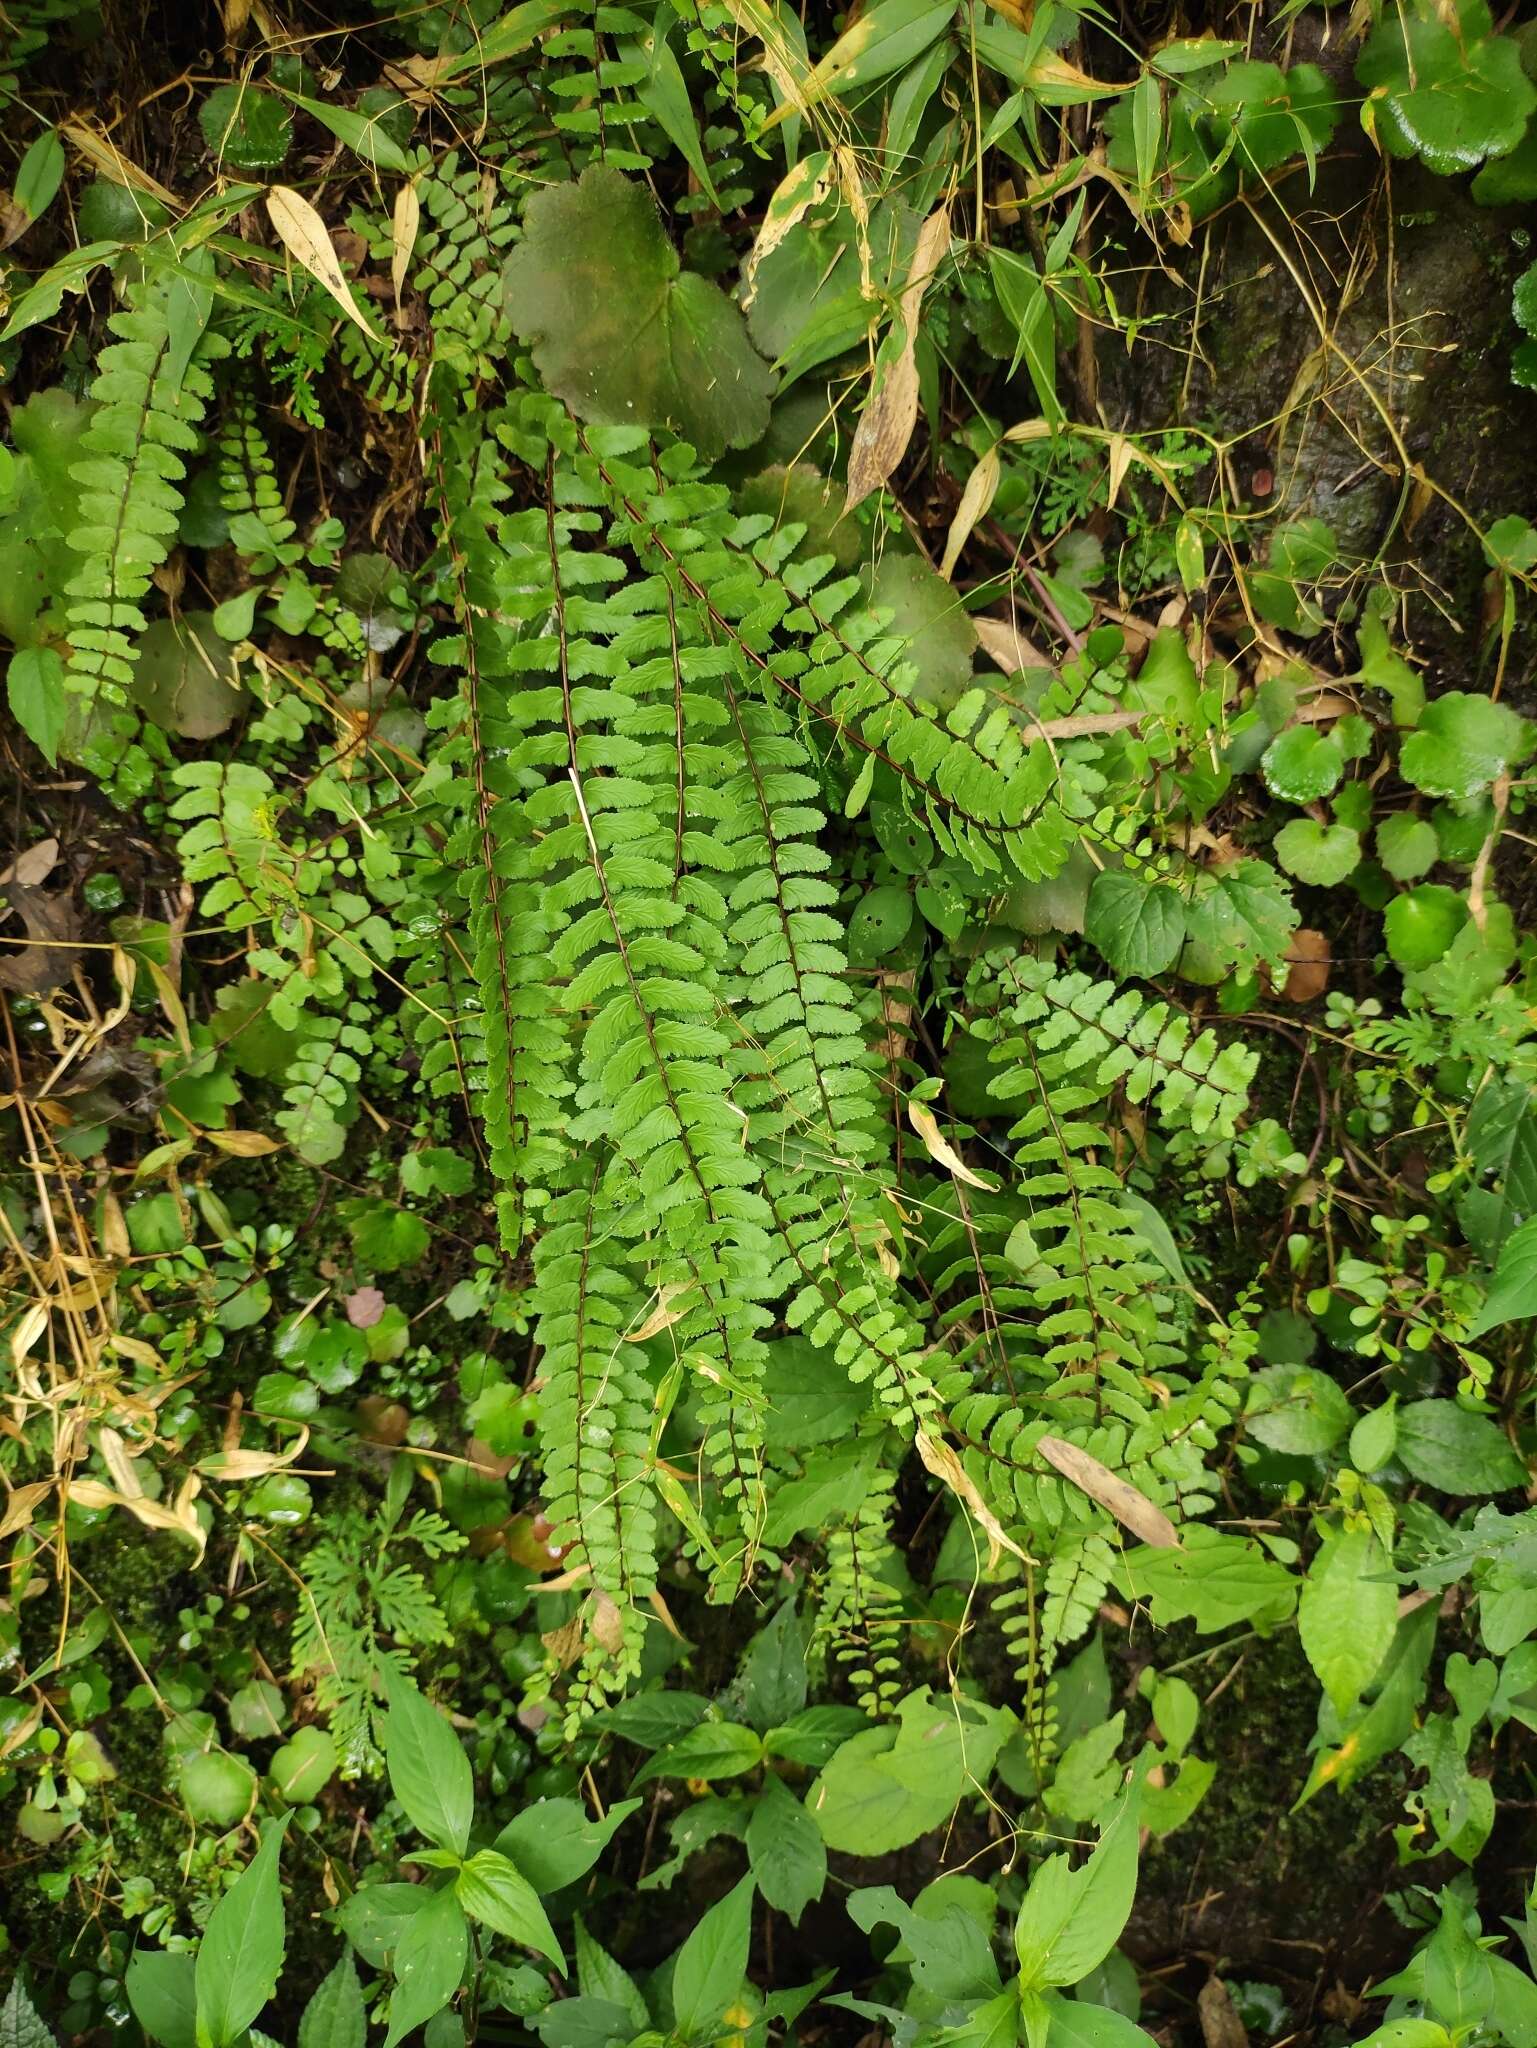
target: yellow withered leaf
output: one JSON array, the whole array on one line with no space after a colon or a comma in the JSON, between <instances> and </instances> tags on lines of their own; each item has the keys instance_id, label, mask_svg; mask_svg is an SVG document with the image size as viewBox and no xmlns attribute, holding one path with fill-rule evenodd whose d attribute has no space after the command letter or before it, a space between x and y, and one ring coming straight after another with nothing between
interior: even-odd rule
<instances>
[{"instance_id":1,"label":"yellow withered leaf","mask_svg":"<svg viewBox=\"0 0 1537 2048\"><path fill-rule=\"evenodd\" d=\"M922 301L930 280L950 246L949 205L940 205L920 229L895 324L877 362L875 382L858 423L849 455L845 515L887 480L904 455L917 420L919 385L915 351Z\"/></svg>"},{"instance_id":2,"label":"yellow withered leaf","mask_svg":"<svg viewBox=\"0 0 1537 2048\"><path fill-rule=\"evenodd\" d=\"M419 228L421 211L419 198L414 181L408 181L399 187L393 207L391 273L394 295L398 305L402 295Z\"/></svg>"},{"instance_id":3,"label":"yellow withered leaf","mask_svg":"<svg viewBox=\"0 0 1537 2048\"><path fill-rule=\"evenodd\" d=\"M909 1101L907 1105L908 1120L932 1159L951 1173L954 1178L986 1192L994 1192L992 1184L972 1171L941 1133L933 1113L922 1103Z\"/></svg>"},{"instance_id":4,"label":"yellow withered leaf","mask_svg":"<svg viewBox=\"0 0 1537 2048\"><path fill-rule=\"evenodd\" d=\"M322 218L310 202L291 188L277 184L268 190L265 203L272 227L287 250L327 291L342 310L370 338L377 338L360 308L345 275Z\"/></svg>"},{"instance_id":5,"label":"yellow withered leaf","mask_svg":"<svg viewBox=\"0 0 1537 2048\"><path fill-rule=\"evenodd\" d=\"M949 529L939 572L947 582L953 573L962 551L979 521L986 515L998 487L1001 475L1001 462L998 447L995 443L979 459L971 471Z\"/></svg>"},{"instance_id":6,"label":"yellow withered leaf","mask_svg":"<svg viewBox=\"0 0 1537 2048\"><path fill-rule=\"evenodd\" d=\"M916 1438L916 1448L925 1469L959 1499L988 1537L988 1570L996 1567L1001 1551L1006 1550L1025 1563L1035 1562L1005 1531L964 1468L956 1452L942 1439L920 1429Z\"/></svg>"}]
</instances>

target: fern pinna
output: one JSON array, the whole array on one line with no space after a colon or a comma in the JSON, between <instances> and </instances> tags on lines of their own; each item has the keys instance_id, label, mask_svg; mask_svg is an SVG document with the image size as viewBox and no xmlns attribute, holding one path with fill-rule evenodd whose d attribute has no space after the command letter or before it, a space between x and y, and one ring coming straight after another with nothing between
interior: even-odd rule
<instances>
[{"instance_id":1,"label":"fern pinna","mask_svg":"<svg viewBox=\"0 0 1537 2048\"><path fill-rule=\"evenodd\" d=\"M792 1330L866 1399L870 1426L959 1444L956 1490L1046 1566L1020 1623L1000 1604L1032 1697L1103 1595L1114 1559L1115 1523L1031 1454L1049 1426L1180 1512L1204 1511L1203 1453L1231 1395L1223 1364L1189 1371L1202 1329L1174 1296L1095 1119L1117 1095L1154 1106L1170 1129L1231 1132L1249 1070L1167 1006L1024 956L979 960L969 1006L1007 1063L994 1089L1015 1114L998 1191L916 1179L894 1109L906 1084L877 992L850 967L841 810L860 779L973 875L976 904L1059 869L1096 824L1095 738L1056 745L976 690L944 714L921 701L905 645L798 527L740 514L687 447L628 427L579 425L557 401L522 384L471 426L450 363L430 372L438 409L428 426L445 593L460 625L434 651L462 680L448 756L460 786L457 835L478 1001L460 1013L509 1250L531 1255L541 1382L544 1503L581 1610L557 1638L573 1711L634 1672L657 1581L658 1515L675 1514L716 1598L728 1598L775 1556L772 1346ZM900 1601L878 1571L896 1490L871 1486L829 1551L823 1618L862 1697L878 1708L893 1690ZM675 1396L697 1430L691 1466L669 1464L662 1441Z\"/></svg>"}]
</instances>

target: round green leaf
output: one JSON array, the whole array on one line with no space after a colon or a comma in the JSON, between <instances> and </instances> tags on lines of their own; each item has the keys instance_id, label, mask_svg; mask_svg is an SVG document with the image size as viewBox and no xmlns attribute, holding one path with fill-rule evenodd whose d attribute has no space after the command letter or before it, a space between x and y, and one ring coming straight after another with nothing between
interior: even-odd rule
<instances>
[{"instance_id":1,"label":"round green leaf","mask_svg":"<svg viewBox=\"0 0 1537 2048\"><path fill-rule=\"evenodd\" d=\"M194 1820L223 1830L233 1826L247 1815L256 1796L256 1774L244 1761L219 1750L188 1757L182 1765L180 1779L182 1798Z\"/></svg>"},{"instance_id":2,"label":"round green leaf","mask_svg":"<svg viewBox=\"0 0 1537 2048\"><path fill-rule=\"evenodd\" d=\"M911 695L948 711L972 685L973 662L978 643L975 626L952 588L924 559L889 548L875 568L865 571L864 581L872 607L890 614L885 632L904 642L903 657L916 671Z\"/></svg>"},{"instance_id":3,"label":"round green leaf","mask_svg":"<svg viewBox=\"0 0 1537 2048\"><path fill-rule=\"evenodd\" d=\"M1267 748L1261 764L1265 782L1273 794L1298 805L1314 802L1330 794L1338 783L1343 767L1343 754L1337 742L1308 725L1296 725L1281 733Z\"/></svg>"},{"instance_id":4,"label":"round green leaf","mask_svg":"<svg viewBox=\"0 0 1537 2048\"><path fill-rule=\"evenodd\" d=\"M1471 797L1489 787L1506 768L1530 751L1532 727L1510 707L1483 697L1451 692L1426 705L1415 731L1406 738L1401 751L1400 766L1405 779L1430 795L1461 799Z\"/></svg>"},{"instance_id":5,"label":"round green leaf","mask_svg":"<svg viewBox=\"0 0 1537 2048\"><path fill-rule=\"evenodd\" d=\"M269 1681L256 1680L242 1687L230 1697L227 1710L231 1729L238 1738L248 1741L265 1739L282 1733L288 1721L287 1705L281 1690Z\"/></svg>"},{"instance_id":6,"label":"round green leaf","mask_svg":"<svg viewBox=\"0 0 1537 2048\"><path fill-rule=\"evenodd\" d=\"M1439 844L1434 826L1429 821L1403 811L1385 819L1377 827L1376 842L1378 857L1386 872L1399 881L1414 880L1429 870L1439 858Z\"/></svg>"},{"instance_id":7,"label":"round green leaf","mask_svg":"<svg viewBox=\"0 0 1537 2048\"><path fill-rule=\"evenodd\" d=\"M1295 818L1282 828L1275 839L1275 854L1282 868L1304 883L1315 886L1331 886L1341 881L1355 869L1360 859L1360 836L1354 829L1336 822L1326 827L1311 818Z\"/></svg>"},{"instance_id":8,"label":"round green leaf","mask_svg":"<svg viewBox=\"0 0 1537 2048\"><path fill-rule=\"evenodd\" d=\"M1448 178L1467 171L1487 156L1499 157L1515 147L1537 102L1537 94L1523 73L1519 45L1513 37L1494 34L1486 0L1457 0L1454 11L1431 0L1409 0L1406 5L1386 10L1356 63L1357 78L1369 91L1377 131L1392 154L1403 157L1417 154L1429 169Z\"/></svg>"},{"instance_id":9,"label":"round green leaf","mask_svg":"<svg viewBox=\"0 0 1537 2048\"><path fill-rule=\"evenodd\" d=\"M1314 1367L1280 1364L1257 1373L1252 1381L1246 1418L1246 1433L1271 1449L1293 1455L1315 1455L1330 1452L1350 1428L1355 1414L1344 1392L1330 1376Z\"/></svg>"},{"instance_id":10,"label":"round green leaf","mask_svg":"<svg viewBox=\"0 0 1537 2048\"><path fill-rule=\"evenodd\" d=\"M1124 870L1106 870L1097 875L1088 893L1084 932L1117 974L1147 977L1166 972L1177 956L1187 934L1185 901L1173 887Z\"/></svg>"},{"instance_id":11,"label":"round green leaf","mask_svg":"<svg viewBox=\"0 0 1537 2048\"><path fill-rule=\"evenodd\" d=\"M868 890L850 918L848 933L849 958L853 965L867 965L888 954L905 938L913 919L913 899L909 890L893 883Z\"/></svg>"},{"instance_id":12,"label":"round green leaf","mask_svg":"<svg viewBox=\"0 0 1537 2048\"><path fill-rule=\"evenodd\" d=\"M1384 914L1388 952L1399 967L1409 972L1424 969L1440 959L1468 917L1466 901L1449 887L1436 884L1424 884L1393 899Z\"/></svg>"},{"instance_id":13,"label":"round green leaf","mask_svg":"<svg viewBox=\"0 0 1537 2048\"><path fill-rule=\"evenodd\" d=\"M275 168L285 160L292 141L292 117L286 105L274 96L255 87L227 84L214 89L199 109L198 122L208 147L220 161L242 169Z\"/></svg>"},{"instance_id":14,"label":"round green leaf","mask_svg":"<svg viewBox=\"0 0 1537 2048\"><path fill-rule=\"evenodd\" d=\"M605 165L593 164L573 183L537 189L527 203L523 239L507 259L504 271L507 311L520 338L530 344L543 385L585 420L633 427L672 428L710 459L729 447L749 447L767 431L772 374L750 344L740 312L718 288L697 274L680 274L679 259L646 188Z\"/></svg>"},{"instance_id":15,"label":"round green leaf","mask_svg":"<svg viewBox=\"0 0 1537 2048\"><path fill-rule=\"evenodd\" d=\"M337 1761L336 1745L329 1733L313 1725L298 1728L290 1741L274 1753L269 1774L271 1784L279 1796L290 1805L310 1804L335 1772Z\"/></svg>"},{"instance_id":16,"label":"round green leaf","mask_svg":"<svg viewBox=\"0 0 1537 2048\"><path fill-rule=\"evenodd\" d=\"M228 728L246 701L230 649L218 632L211 613L189 612L154 621L139 641L131 689L134 702L153 722L187 739L215 738Z\"/></svg>"},{"instance_id":17,"label":"round green leaf","mask_svg":"<svg viewBox=\"0 0 1537 2048\"><path fill-rule=\"evenodd\" d=\"M1479 1496L1526 1484L1527 1469L1499 1427L1489 1418L1460 1407L1454 1400L1442 1397L1411 1402L1398 1409L1396 1455L1412 1476L1442 1493Z\"/></svg>"}]
</instances>

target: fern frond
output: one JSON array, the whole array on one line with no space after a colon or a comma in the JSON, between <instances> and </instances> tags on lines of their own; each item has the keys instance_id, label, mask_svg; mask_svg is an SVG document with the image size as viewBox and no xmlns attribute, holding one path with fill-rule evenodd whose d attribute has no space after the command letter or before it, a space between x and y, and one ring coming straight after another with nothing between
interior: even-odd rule
<instances>
[{"instance_id":1,"label":"fern frond","mask_svg":"<svg viewBox=\"0 0 1537 2048\"><path fill-rule=\"evenodd\" d=\"M229 351L218 333L187 324L195 319L190 290L174 275L146 277L127 286L127 303L107 322L116 339L101 351L91 393L96 408L81 443L84 454L71 473L82 486L78 524L68 539L83 562L69 582L70 686L84 694L122 703L132 679L135 642L147 624L141 605L155 571L166 558L174 541L183 502L186 458L199 447L198 425L214 391L208 365Z\"/></svg>"}]
</instances>

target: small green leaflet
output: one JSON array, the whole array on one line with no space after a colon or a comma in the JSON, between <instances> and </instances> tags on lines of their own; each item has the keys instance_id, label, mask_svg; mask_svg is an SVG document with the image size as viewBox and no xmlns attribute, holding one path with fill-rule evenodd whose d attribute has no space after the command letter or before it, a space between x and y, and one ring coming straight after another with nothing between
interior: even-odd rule
<instances>
[{"instance_id":1,"label":"small green leaflet","mask_svg":"<svg viewBox=\"0 0 1537 2048\"><path fill-rule=\"evenodd\" d=\"M13 203L32 223L44 212L57 194L64 177L66 158L63 142L55 130L50 129L38 136L25 152L17 171L12 192Z\"/></svg>"},{"instance_id":2,"label":"small green leaflet","mask_svg":"<svg viewBox=\"0 0 1537 2048\"><path fill-rule=\"evenodd\" d=\"M702 147L686 81L678 60L667 38L676 18L669 7L658 8L654 25L634 41L620 43L621 56L644 67L644 75L636 81L635 94L683 156L717 211L724 210Z\"/></svg>"},{"instance_id":3,"label":"small green leaflet","mask_svg":"<svg viewBox=\"0 0 1537 2048\"><path fill-rule=\"evenodd\" d=\"M9 708L22 730L46 757L50 765L55 765L66 718L65 669L58 651L45 647L21 647L11 657L7 673L7 695Z\"/></svg>"},{"instance_id":4,"label":"small green leaflet","mask_svg":"<svg viewBox=\"0 0 1537 2048\"><path fill-rule=\"evenodd\" d=\"M408 177L415 167L412 160L382 125L382 116L365 116L353 110L295 93L288 93L286 97L317 121L365 162L377 170Z\"/></svg>"},{"instance_id":5,"label":"small green leaflet","mask_svg":"<svg viewBox=\"0 0 1537 2048\"><path fill-rule=\"evenodd\" d=\"M1155 173L1162 126L1162 100L1157 78L1148 71L1139 80L1132 94L1132 123L1139 192L1145 195L1150 191Z\"/></svg>"},{"instance_id":6,"label":"small green leaflet","mask_svg":"<svg viewBox=\"0 0 1537 2048\"><path fill-rule=\"evenodd\" d=\"M735 1723L706 1720L695 1727L676 1742L658 1750L632 1781L632 1789L658 1777L710 1780L734 1777L754 1768L763 1758L762 1738L751 1729Z\"/></svg>"},{"instance_id":7,"label":"small green leaflet","mask_svg":"<svg viewBox=\"0 0 1537 2048\"><path fill-rule=\"evenodd\" d=\"M1010 370L1010 376L1024 360L1045 419L1058 426L1066 416L1056 392L1056 331L1051 299L1033 265L1021 257L995 247L989 254L989 268L1000 308L1018 336Z\"/></svg>"}]
</instances>

